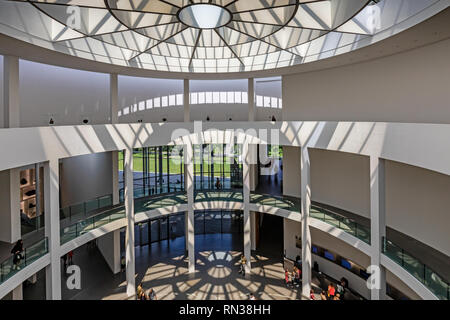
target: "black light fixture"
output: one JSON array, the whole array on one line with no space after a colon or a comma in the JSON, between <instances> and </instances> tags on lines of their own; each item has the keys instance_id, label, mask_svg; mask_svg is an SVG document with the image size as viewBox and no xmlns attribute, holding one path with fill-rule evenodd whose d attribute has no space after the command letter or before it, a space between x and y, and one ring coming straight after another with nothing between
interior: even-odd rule
<instances>
[{"instance_id":1,"label":"black light fixture","mask_svg":"<svg viewBox=\"0 0 450 320\"><path fill-rule=\"evenodd\" d=\"M85 124L88 124L89 122L89 120L87 119L83 119L83 121L81 121Z\"/></svg>"},{"instance_id":2,"label":"black light fixture","mask_svg":"<svg viewBox=\"0 0 450 320\"><path fill-rule=\"evenodd\" d=\"M54 123L54 122L53 118L50 118L49 123L49 125L53 125Z\"/></svg>"},{"instance_id":3,"label":"black light fixture","mask_svg":"<svg viewBox=\"0 0 450 320\"><path fill-rule=\"evenodd\" d=\"M207 116L206 121L210 121L210 118L211 117Z\"/></svg>"},{"instance_id":4,"label":"black light fixture","mask_svg":"<svg viewBox=\"0 0 450 320\"><path fill-rule=\"evenodd\" d=\"M167 118L163 118L162 121L165 122L167 121Z\"/></svg>"},{"instance_id":5,"label":"black light fixture","mask_svg":"<svg viewBox=\"0 0 450 320\"><path fill-rule=\"evenodd\" d=\"M272 115L271 121L274 122L276 122L276 119L274 115Z\"/></svg>"},{"instance_id":6,"label":"black light fixture","mask_svg":"<svg viewBox=\"0 0 450 320\"><path fill-rule=\"evenodd\" d=\"M139 118L138 123L142 123L143 121L144 120L140 119Z\"/></svg>"}]
</instances>

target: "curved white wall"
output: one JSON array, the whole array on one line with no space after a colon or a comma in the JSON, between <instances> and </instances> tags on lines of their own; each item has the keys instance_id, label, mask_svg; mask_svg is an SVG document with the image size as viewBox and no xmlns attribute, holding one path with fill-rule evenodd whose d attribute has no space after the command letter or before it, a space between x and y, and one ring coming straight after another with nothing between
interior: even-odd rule
<instances>
[{"instance_id":1,"label":"curved white wall","mask_svg":"<svg viewBox=\"0 0 450 320\"><path fill-rule=\"evenodd\" d=\"M283 97L284 103L283 120L322 121L371 121L394 122L434 123L450 123L450 110L449 106L450 96L449 84L450 80L450 60L448 59L450 51L450 39L413 50L366 62L314 72L283 76Z\"/></svg>"}]
</instances>

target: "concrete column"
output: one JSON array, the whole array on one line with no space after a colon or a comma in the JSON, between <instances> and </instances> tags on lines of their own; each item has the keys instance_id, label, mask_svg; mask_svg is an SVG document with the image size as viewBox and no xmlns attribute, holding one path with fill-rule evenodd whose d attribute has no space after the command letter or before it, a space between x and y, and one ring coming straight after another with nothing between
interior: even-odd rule
<instances>
[{"instance_id":1,"label":"concrete column","mask_svg":"<svg viewBox=\"0 0 450 320\"><path fill-rule=\"evenodd\" d=\"M119 109L118 100L118 75L116 74L110 74L110 91L109 89L110 97L110 120L111 124L116 124L119 122L118 119L118 113Z\"/></svg>"},{"instance_id":2,"label":"concrete column","mask_svg":"<svg viewBox=\"0 0 450 320\"><path fill-rule=\"evenodd\" d=\"M250 183L249 164L251 156L249 152L249 144L246 142L244 142L243 147L243 152L242 156L243 162L243 196L244 216L243 220L244 226L243 225L244 237L244 255L247 261L246 270L246 274L250 274L251 270L251 227L249 206L250 202Z\"/></svg>"},{"instance_id":3,"label":"concrete column","mask_svg":"<svg viewBox=\"0 0 450 320\"><path fill-rule=\"evenodd\" d=\"M3 63L3 79L4 113L4 119L3 128L16 128L20 127L20 113L19 90L19 58L11 56L4 56Z\"/></svg>"},{"instance_id":4,"label":"concrete column","mask_svg":"<svg viewBox=\"0 0 450 320\"><path fill-rule=\"evenodd\" d=\"M0 241L11 243L15 242L21 238L20 204L20 169L11 169L9 170L0 171L0 214Z\"/></svg>"},{"instance_id":5,"label":"concrete column","mask_svg":"<svg viewBox=\"0 0 450 320\"><path fill-rule=\"evenodd\" d=\"M309 299L310 295L312 267L311 244L312 241L309 226L309 222L311 202L310 166L310 161L308 148L306 146L301 149L300 165L301 163L301 198L302 228L301 232L302 248L302 293L303 299Z\"/></svg>"},{"instance_id":6,"label":"concrete column","mask_svg":"<svg viewBox=\"0 0 450 320\"><path fill-rule=\"evenodd\" d=\"M35 163L35 175L36 195L36 218L37 230L40 226L40 221L41 217L39 216L41 212L41 197L40 178L40 166L38 162L36 165Z\"/></svg>"},{"instance_id":7,"label":"concrete column","mask_svg":"<svg viewBox=\"0 0 450 320\"><path fill-rule=\"evenodd\" d=\"M186 188L188 207L188 211L185 215L185 228L186 245L188 257L188 267L189 273L195 273L195 242L194 219L194 175L193 152L193 148L192 144L188 144L184 146L184 157L186 172Z\"/></svg>"},{"instance_id":8,"label":"concrete column","mask_svg":"<svg viewBox=\"0 0 450 320\"><path fill-rule=\"evenodd\" d=\"M251 250L256 250L256 227L257 229L256 222L256 212L251 211L250 214L250 222L251 246Z\"/></svg>"},{"instance_id":9,"label":"concrete column","mask_svg":"<svg viewBox=\"0 0 450 320\"><path fill-rule=\"evenodd\" d=\"M111 152L112 162L112 199L113 205L115 205L119 204L120 200L119 195L119 152L117 151L113 151Z\"/></svg>"},{"instance_id":10,"label":"concrete column","mask_svg":"<svg viewBox=\"0 0 450 320\"><path fill-rule=\"evenodd\" d=\"M184 88L183 95L184 115L184 122L190 122L190 84L189 79L184 79Z\"/></svg>"},{"instance_id":11,"label":"concrete column","mask_svg":"<svg viewBox=\"0 0 450 320\"><path fill-rule=\"evenodd\" d=\"M19 286L12 290L12 300L23 300L23 287L22 282Z\"/></svg>"},{"instance_id":12,"label":"concrete column","mask_svg":"<svg viewBox=\"0 0 450 320\"><path fill-rule=\"evenodd\" d=\"M33 274L30 278L26 279L32 284L35 284L37 281L37 273Z\"/></svg>"},{"instance_id":13,"label":"concrete column","mask_svg":"<svg viewBox=\"0 0 450 320\"><path fill-rule=\"evenodd\" d=\"M60 208L59 201L59 163L58 159L53 159L44 164L44 182L45 230L45 234L48 240L48 246L50 257L50 263L46 268L46 295L48 300L61 300L61 266L60 243L60 227L59 212Z\"/></svg>"},{"instance_id":14,"label":"concrete column","mask_svg":"<svg viewBox=\"0 0 450 320\"><path fill-rule=\"evenodd\" d=\"M127 296L132 296L136 294L135 283L135 248L134 244L135 240L134 229L135 222L134 201L134 189L133 166L133 149L125 149L124 164L124 178L125 190L124 195L126 215L127 221L125 241L126 253L125 260L126 258L126 269L127 291Z\"/></svg>"},{"instance_id":15,"label":"concrete column","mask_svg":"<svg viewBox=\"0 0 450 320\"><path fill-rule=\"evenodd\" d=\"M254 78L249 78L248 81L248 121L255 121L256 117L255 100L255 93Z\"/></svg>"},{"instance_id":16,"label":"concrete column","mask_svg":"<svg viewBox=\"0 0 450 320\"><path fill-rule=\"evenodd\" d=\"M258 184L258 176L257 155L257 150L258 148L256 144L251 144L253 145L249 145L249 154L250 160L249 167L250 191L255 191L256 188Z\"/></svg>"},{"instance_id":17,"label":"concrete column","mask_svg":"<svg viewBox=\"0 0 450 320\"><path fill-rule=\"evenodd\" d=\"M117 274L121 271L121 267L120 236L120 230L116 230L113 232L111 232L97 239L97 244L98 248L113 273L113 274Z\"/></svg>"},{"instance_id":18,"label":"concrete column","mask_svg":"<svg viewBox=\"0 0 450 320\"><path fill-rule=\"evenodd\" d=\"M110 120L111 124L119 124L118 115L119 108L118 99L119 101L118 94L118 74L110 74L110 91L109 89L110 97ZM113 205L119 204L119 184L118 161L118 151L112 151L112 199Z\"/></svg>"},{"instance_id":19,"label":"concrete column","mask_svg":"<svg viewBox=\"0 0 450 320\"><path fill-rule=\"evenodd\" d=\"M385 213L385 160L377 157L370 157L370 202L371 216L371 266L376 269L368 270L374 272L372 274L370 286L371 292L371 300L376 300L385 299L386 295L386 270L381 264L382 241L386 234Z\"/></svg>"}]
</instances>

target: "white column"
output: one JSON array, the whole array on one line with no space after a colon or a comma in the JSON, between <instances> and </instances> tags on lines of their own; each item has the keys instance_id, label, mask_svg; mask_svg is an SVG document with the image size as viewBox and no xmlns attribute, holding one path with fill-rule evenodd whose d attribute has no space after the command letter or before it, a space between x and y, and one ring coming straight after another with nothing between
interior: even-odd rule
<instances>
[{"instance_id":1,"label":"white column","mask_svg":"<svg viewBox=\"0 0 450 320\"><path fill-rule=\"evenodd\" d=\"M183 95L184 115L184 122L190 122L190 86L189 79L184 79L184 88Z\"/></svg>"},{"instance_id":2,"label":"white column","mask_svg":"<svg viewBox=\"0 0 450 320\"><path fill-rule=\"evenodd\" d=\"M248 81L248 121L255 121L256 116L255 103L255 95L254 78L249 78Z\"/></svg>"},{"instance_id":3,"label":"white column","mask_svg":"<svg viewBox=\"0 0 450 320\"><path fill-rule=\"evenodd\" d=\"M124 173L125 191L124 195L126 216L127 220L125 244L126 250L126 270L127 292L128 297L136 294L135 283L135 248L134 244L135 240L134 229L135 222L134 205L134 189L133 166L133 149L125 149L124 164Z\"/></svg>"},{"instance_id":4,"label":"white column","mask_svg":"<svg viewBox=\"0 0 450 320\"><path fill-rule=\"evenodd\" d=\"M256 144L253 144L249 145L249 152L250 160L249 167L250 191L255 191L256 188L258 184L258 176L257 155L257 149L258 149Z\"/></svg>"},{"instance_id":5,"label":"white column","mask_svg":"<svg viewBox=\"0 0 450 320\"><path fill-rule=\"evenodd\" d=\"M301 148L301 157L300 161L301 165L301 208L302 218L301 222L302 228L301 232L302 248L302 293L303 299L309 299L310 295L312 266L311 247L311 236L309 226L309 221L311 202L310 168L310 161L308 148L306 146Z\"/></svg>"},{"instance_id":6,"label":"white column","mask_svg":"<svg viewBox=\"0 0 450 320\"><path fill-rule=\"evenodd\" d=\"M370 277L373 281L370 283L371 289L371 300L376 300L385 299L386 291L386 270L381 264L382 241L386 234L385 213L385 160L377 157L370 157L370 188L371 230L371 266L375 268L374 272L380 276Z\"/></svg>"},{"instance_id":7,"label":"white column","mask_svg":"<svg viewBox=\"0 0 450 320\"><path fill-rule=\"evenodd\" d=\"M251 229L250 227L251 241L251 250L256 250L256 227L257 229L256 220L256 212L251 211L250 214L250 221Z\"/></svg>"},{"instance_id":8,"label":"white column","mask_svg":"<svg viewBox=\"0 0 450 320\"><path fill-rule=\"evenodd\" d=\"M23 286L22 282L19 286L12 290L12 300L23 300Z\"/></svg>"},{"instance_id":9,"label":"white column","mask_svg":"<svg viewBox=\"0 0 450 320\"><path fill-rule=\"evenodd\" d=\"M116 230L113 232L111 232L97 239L97 244L98 248L114 275L121 271L120 240L120 230Z\"/></svg>"},{"instance_id":10,"label":"white column","mask_svg":"<svg viewBox=\"0 0 450 320\"><path fill-rule=\"evenodd\" d=\"M242 156L243 162L243 197L244 215L243 220L244 244L244 255L247 261L246 270L245 270L248 275L251 271L251 226L249 206L250 202L250 187L249 164L250 160L249 145L247 142L244 142L243 147L243 152Z\"/></svg>"},{"instance_id":11,"label":"white column","mask_svg":"<svg viewBox=\"0 0 450 320\"><path fill-rule=\"evenodd\" d=\"M45 221L45 234L48 240L48 246L50 257L50 263L46 268L46 295L48 300L61 300L61 271L60 238L60 221L59 212L60 208L59 203L59 163L58 159L53 159L44 164L44 191Z\"/></svg>"},{"instance_id":12,"label":"white column","mask_svg":"<svg viewBox=\"0 0 450 320\"><path fill-rule=\"evenodd\" d=\"M119 152L117 151L113 151L111 152L112 162L112 201L113 205L117 205L120 201L119 196L119 158L118 160Z\"/></svg>"},{"instance_id":13,"label":"white column","mask_svg":"<svg viewBox=\"0 0 450 320\"><path fill-rule=\"evenodd\" d=\"M36 201L36 220L37 228L41 227L40 226L40 219L43 218L39 216L41 212L41 197L40 178L40 166L38 162L36 165L35 163L35 175Z\"/></svg>"},{"instance_id":14,"label":"white column","mask_svg":"<svg viewBox=\"0 0 450 320\"><path fill-rule=\"evenodd\" d=\"M19 58L11 56L4 56L3 63L3 78L4 76L3 83L4 109L4 119L3 128L15 128L20 127L20 113L19 90Z\"/></svg>"},{"instance_id":15,"label":"white column","mask_svg":"<svg viewBox=\"0 0 450 320\"><path fill-rule=\"evenodd\" d=\"M115 124L119 123L118 122L118 113L119 109L118 100L118 75L116 74L110 74L110 85L109 89L110 97L110 123Z\"/></svg>"},{"instance_id":16,"label":"white column","mask_svg":"<svg viewBox=\"0 0 450 320\"><path fill-rule=\"evenodd\" d=\"M110 120L111 124L119 124L118 117L119 106L118 103L118 74L110 74ZM113 205L119 204L119 184L118 161L118 151L112 151L112 199Z\"/></svg>"},{"instance_id":17,"label":"white column","mask_svg":"<svg viewBox=\"0 0 450 320\"><path fill-rule=\"evenodd\" d=\"M11 243L15 242L21 238L20 206L20 169L11 169L9 170L0 171L0 224L0 241Z\"/></svg>"},{"instance_id":18,"label":"white column","mask_svg":"<svg viewBox=\"0 0 450 320\"><path fill-rule=\"evenodd\" d=\"M193 152L193 148L192 144L188 144L184 146L184 157L186 172L186 188L188 207L188 211L185 215L185 228L186 246L188 257L188 269L189 273L195 273L195 242L194 219L194 175Z\"/></svg>"}]
</instances>

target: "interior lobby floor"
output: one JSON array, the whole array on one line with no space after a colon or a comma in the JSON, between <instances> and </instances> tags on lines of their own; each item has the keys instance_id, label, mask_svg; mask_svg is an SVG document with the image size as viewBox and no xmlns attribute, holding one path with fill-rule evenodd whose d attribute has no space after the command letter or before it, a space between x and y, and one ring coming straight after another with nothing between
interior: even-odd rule
<instances>
[{"instance_id":1,"label":"interior lobby floor","mask_svg":"<svg viewBox=\"0 0 450 320\"><path fill-rule=\"evenodd\" d=\"M248 293L253 293L258 300L300 300L300 288L289 288L285 286L282 250L282 219L267 215L263 220L259 249L252 253L252 273L243 277L238 271L238 261L240 257L243 240L242 234L215 234L195 235L196 255L196 273L188 274L187 263L184 253L184 237L157 242L146 246L136 247L136 285L142 282L144 289L154 288L159 300L248 300ZM118 300L135 299L126 295L126 286L125 271L114 276L97 248L88 244L74 251L73 263L81 267L81 290L68 290L66 284L67 276L62 272L62 299L85 300ZM24 286L24 299L45 299L45 272L41 272L35 285ZM313 288L318 299L321 289L326 289L330 280L323 275L313 274ZM356 299L349 292L345 299ZM263 235L271 233L271 238Z\"/></svg>"}]
</instances>

